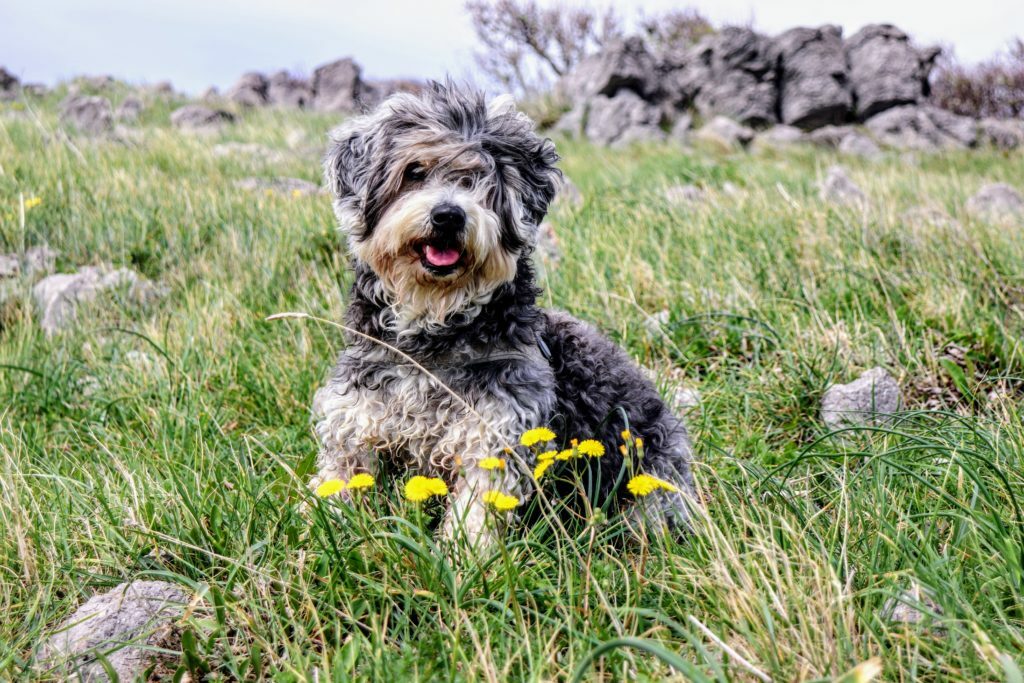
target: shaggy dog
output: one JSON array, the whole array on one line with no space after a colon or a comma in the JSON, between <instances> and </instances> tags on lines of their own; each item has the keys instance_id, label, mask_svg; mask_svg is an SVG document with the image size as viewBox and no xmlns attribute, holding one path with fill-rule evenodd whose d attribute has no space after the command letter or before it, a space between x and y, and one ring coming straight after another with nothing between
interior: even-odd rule
<instances>
[{"instance_id":1,"label":"shaggy dog","mask_svg":"<svg viewBox=\"0 0 1024 683\"><path fill-rule=\"evenodd\" d=\"M496 489L525 501L534 491L533 452L517 445L523 431L551 424L562 437L593 438L605 443L607 454L585 463L601 470L602 496L621 496L612 485L621 479L620 432L627 427L646 442L644 458L630 467L674 485L643 497L645 517L667 527L685 524L688 498L693 492L687 430L627 355L588 325L564 313L539 309L531 256L541 223L561 181L554 144L534 133L532 122L506 97L487 102L482 94L435 82L418 95L395 94L371 114L351 120L334 131L324 166L336 213L354 260L355 273L346 315L348 342L327 384L315 394L316 432L322 445L315 484L361 472L376 473L384 462L447 481L452 496L443 531L450 537L461 531L473 545L491 540L483 492ZM506 469L488 472L477 466L483 458L505 455Z\"/></svg>"}]
</instances>

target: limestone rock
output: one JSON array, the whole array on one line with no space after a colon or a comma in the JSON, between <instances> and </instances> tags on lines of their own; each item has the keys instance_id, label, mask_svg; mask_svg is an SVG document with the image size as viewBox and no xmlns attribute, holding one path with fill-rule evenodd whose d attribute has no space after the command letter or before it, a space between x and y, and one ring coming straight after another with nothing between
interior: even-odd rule
<instances>
[{"instance_id":1,"label":"limestone rock","mask_svg":"<svg viewBox=\"0 0 1024 683\"><path fill-rule=\"evenodd\" d=\"M833 385L826 391L821 404L821 419L829 430L837 430L849 427L879 425L887 422L890 415L900 410L903 404L900 388L896 381L887 371L880 367L876 367L862 374L857 380L848 384Z\"/></svg>"},{"instance_id":2,"label":"limestone rock","mask_svg":"<svg viewBox=\"0 0 1024 683\"><path fill-rule=\"evenodd\" d=\"M992 222L1008 222L1024 219L1024 197L1014 188L1004 183L992 183L984 186L974 195L967 200L966 207L967 213L973 217L982 220Z\"/></svg>"},{"instance_id":3,"label":"limestone rock","mask_svg":"<svg viewBox=\"0 0 1024 683\"><path fill-rule=\"evenodd\" d=\"M186 105L174 111L171 115L171 123L177 128L188 131L199 132L215 132L220 130L224 125L233 123L235 119L234 115L229 112L200 105Z\"/></svg>"}]
</instances>

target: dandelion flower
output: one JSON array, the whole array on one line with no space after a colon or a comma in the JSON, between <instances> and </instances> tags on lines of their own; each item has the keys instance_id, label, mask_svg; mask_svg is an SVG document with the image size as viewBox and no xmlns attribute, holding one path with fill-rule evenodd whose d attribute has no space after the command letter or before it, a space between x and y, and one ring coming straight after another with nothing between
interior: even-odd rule
<instances>
[{"instance_id":1,"label":"dandelion flower","mask_svg":"<svg viewBox=\"0 0 1024 683\"><path fill-rule=\"evenodd\" d=\"M297 189L293 189L291 194L293 198L298 198L302 196L303 194L302 190Z\"/></svg>"},{"instance_id":2,"label":"dandelion flower","mask_svg":"<svg viewBox=\"0 0 1024 683\"><path fill-rule=\"evenodd\" d=\"M355 475L351 478L346 486L347 490L359 490L373 487L374 485L375 481L372 475L365 473L361 473Z\"/></svg>"},{"instance_id":3,"label":"dandelion flower","mask_svg":"<svg viewBox=\"0 0 1024 683\"><path fill-rule=\"evenodd\" d=\"M538 427L529 430L521 436L520 442L523 446L530 447L542 442L548 442L556 439L556 434L550 429L546 427Z\"/></svg>"},{"instance_id":4,"label":"dandelion flower","mask_svg":"<svg viewBox=\"0 0 1024 683\"><path fill-rule=\"evenodd\" d=\"M640 474L632 478L627 484L627 488L634 496L641 497L646 496L659 489L671 492L679 492L678 488L670 483L653 476L645 474Z\"/></svg>"},{"instance_id":5,"label":"dandelion flower","mask_svg":"<svg viewBox=\"0 0 1024 683\"><path fill-rule=\"evenodd\" d=\"M506 462L504 459L496 457L488 457L481 460L478 464L480 468L487 470L504 470L506 467Z\"/></svg>"},{"instance_id":6,"label":"dandelion flower","mask_svg":"<svg viewBox=\"0 0 1024 683\"><path fill-rule=\"evenodd\" d=\"M324 498L339 494L345 487L345 482L341 479L334 478L327 480L322 483L315 489L315 494L319 497Z\"/></svg>"},{"instance_id":7,"label":"dandelion flower","mask_svg":"<svg viewBox=\"0 0 1024 683\"><path fill-rule=\"evenodd\" d=\"M560 451L555 457L555 459L563 461L572 459L574 456L574 450L570 448Z\"/></svg>"},{"instance_id":8,"label":"dandelion flower","mask_svg":"<svg viewBox=\"0 0 1024 683\"><path fill-rule=\"evenodd\" d=\"M605 453L605 447L599 442L593 439L587 439L580 443L577 448L580 453L589 457L602 457Z\"/></svg>"},{"instance_id":9,"label":"dandelion flower","mask_svg":"<svg viewBox=\"0 0 1024 683\"><path fill-rule=\"evenodd\" d=\"M550 461L554 460L558 453L558 452L554 450L550 450L540 453L537 457L538 461L541 462Z\"/></svg>"},{"instance_id":10,"label":"dandelion flower","mask_svg":"<svg viewBox=\"0 0 1024 683\"><path fill-rule=\"evenodd\" d=\"M413 477L405 484L404 493L406 499L411 502L422 502L433 496L443 496L448 494L448 490L447 486L443 480L439 478L429 478L417 475Z\"/></svg>"},{"instance_id":11,"label":"dandelion flower","mask_svg":"<svg viewBox=\"0 0 1024 683\"><path fill-rule=\"evenodd\" d=\"M29 198L24 201L24 207L26 210L34 208L42 203L42 199L37 196Z\"/></svg>"},{"instance_id":12,"label":"dandelion flower","mask_svg":"<svg viewBox=\"0 0 1024 683\"><path fill-rule=\"evenodd\" d=\"M499 511L508 511L513 509L519 505L519 499L514 496L503 493L499 491L492 490L483 493L483 503L490 505L495 509Z\"/></svg>"},{"instance_id":13,"label":"dandelion flower","mask_svg":"<svg viewBox=\"0 0 1024 683\"><path fill-rule=\"evenodd\" d=\"M621 437L623 441L627 443L631 441L631 433L629 429L626 429L621 432Z\"/></svg>"},{"instance_id":14,"label":"dandelion flower","mask_svg":"<svg viewBox=\"0 0 1024 683\"><path fill-rule=\"evenodd\" d=\"M547 459L539 462L534 469L533 476L535 480L539 480L545 473L554 463L554 459Z\"/></svg>"},{"instance_id":15,"label":"dandelion flower","mask_svg":"<svg viewBox=\"0 0 1024 683\"><path fill-rule=\"evenodd\" d=\"M644 441L641 437L637 437L635 440L635 445L637 449L643 449L644 445Z\"/></svg>"},{"instance_id":16,"label":"dandelion flower","mask_svg":"<svg viewBox=\"0 0 1024 683\"><path fill-rule=\"evenodd\" d=\"M628 452L627 446L623 444L619 446L619 450L622 455L625 456L629 453Z\"/></svg>"}]
</instances>

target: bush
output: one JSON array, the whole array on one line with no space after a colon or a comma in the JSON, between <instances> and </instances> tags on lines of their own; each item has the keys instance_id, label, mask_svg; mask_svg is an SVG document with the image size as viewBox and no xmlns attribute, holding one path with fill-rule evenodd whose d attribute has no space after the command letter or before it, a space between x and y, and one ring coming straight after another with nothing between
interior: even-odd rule
<instances>
[{"instance_id":1,"label":"bush","mask_svg":"<svg viewBox=\"0 0 1024 683\"><path fill-rule=\"evenodd\" d=\"M932 97L937 106L961 115L976 117L1024 118L1024 40L1017 38L1007 52L973 67L964 66L951 58L940 64L932 82Z\"/></svg>"}]
</instances>

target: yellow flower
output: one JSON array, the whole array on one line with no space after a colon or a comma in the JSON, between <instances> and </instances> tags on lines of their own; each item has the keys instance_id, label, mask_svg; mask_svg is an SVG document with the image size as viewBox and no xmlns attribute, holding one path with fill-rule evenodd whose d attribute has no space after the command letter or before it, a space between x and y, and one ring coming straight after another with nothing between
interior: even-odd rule
<instances>
[{"instance_id":1,"label":"yellow flower","mask_svg":"<svg viewBox=\"0 0 1024 683\"><path fill-rule=\"evenodd\" d=\"M407 500L413 502L422 502L433 496L443 496L448 494L448 490L447 486L443 480L439 478L429 478L417 475L413 477L405 484L404 495Z\"/></svg>"},{"instance_id":2,"label":"yellow flower","mask_svg":"<svg viewBox=\"0 0 1024 683\"><path fill-rule=\"evenodd\" d=\"M554 450L550 450L541 453L537 456L538 462L550 461L554 460L558 452Z\"/></svg>"},{"instance_id":3,"label":"yellow flower","mask_svg":"<svg viewBox=\"0 0 1024 683\"><path fill-rule=\"evenodd\" d=\"M678 488L671 484L656 477L645 474L640 474L632 478L627 484L627 488L634 496L641 497L645 496L659 489L671 492L678 492Z\"/></svg>"},{"instance_id":4,"label":"yellow flower","mask_svg":"<svg viewBox=\"0 0 1024 683\"><path fill-rule=\"evenodd\" d=\"M619 446L619 450L622 455L625 456L628 454L628 450L626 445L623 444Z\"/></svg>"},{"instance_id":5,"label":"yellow flower","mask_svg":"<svg viewBox=\"0 0 1024 683\"><path fill-rule=\"evenodd\" d=\"M535 480L539 480L545 473L554 463L554 459L547 459L539 462L534 469L533 476Z\"/></svg>"},{"instance_id":6,"label":"yellow flower","mask_svg":"<svg viewBox=\"0 0 1024 683\"><path fill-rule=\"evenodd\" d=\"M352 490L357 490L369 488L374 486L375 481L372 475L365 473L361 473L355 475L351 478L346 486L347 489Z\"/></svg>"},{"instance_id":7,"label":"yellow flower","mask_svg":"<svg viewBox=\"0 0 1024 683\"><path fill-rule=\"evenodd\" d=\"M298 198L302 196L303 194L302 190L296 189L295 189L291 193L293 198Z\"/></svg>"},{"instance_id":8,"label":"yellow flower","mask_svg":"<svg viewBox=\"0 0 1024 683\"><path fill-rule=\"evenodd\" d=\"M556 460L561 460L563 461L568 460L574 457L574 450L570 448L560 451L555 457Z\"/></svg>"},{"instance_id":9,"label":"yellow flower","mask_svg":"<svg viewBox=\"0 0 1024 683\"><path fill-rule=\"evenodd\" d=\"M542 442L548 442L555 439L556 435L553 431L546 427L538 427L529 430L521 436L520 442L523 446L530 447Z\"/></svg>"},{"instance_id":10,"label":"yellow flower","mask_svg":"<svg viewBox=\"0 0 1024 683\"><path fill-rule=\"evenodd\" d=\"M626 429L621 432L621 437L624 442L629 443L631 440L631 433L629 429Z\"/></svg>"},{"instance_id":11,"label":"yellow flower","mask_svg":"<svg viewBox=\"0 0 1024 683\"><path fill-rule=\"evenodd\" d=\"M641 437L637 437L635 441L635 445L637 449L643 449L644 445L644 441Z\"/></svg>"},{"instance_id":12,"label":"yellow flower","mask_svg":"<svg viewBox=\"0 0 1024 683\"><path fill-rule=\"evenodd\" d=\"M498 491L493 490L483 493L483 503L490 505L499 511L507 511L513 509L519 505L519 499L513 496Z\"/></svg>"},{"instance_id":13,"label":"yellow flower","mask_svg":"<svg viewBox=\"0 0 1024 683\"><path fill-rule=\"evenodd\" d=\"M602 457L605 453L605 447L598 441L591 439L587 439L580 443L577 448L580 453L589 457Z\"/></svg>"},{"instance_id":14,"label":"yellow flower","mask_svg":"<svg viewBox=\"0 0 1024 683\"><path fill-rule=\"evenodd\" d=\"M26 210L31 209L38 206L42 203L42 199L38 196L34 196L24 201L24 207Z\"/></svg>"},{"instance_id":15,"label":"yellow flower","mask_svg":"<svg viewBox=\"0 0 1024 683\"><path fill-rule=\"evenodd\" d=\"M504 459L495 457L488 457L483 459L479 463L479 467L486 470L504 470L506 467L506 463Z\"/></svg>"},{"instance_id":16,"label":"yellow flower","mask_svg":"<svg viewBox=\"0 0 1024 683\"><path fill-rule=\"evenodd\" d=\"M345 481L336 478L327 480L322 483L316 488L315 493L318 497L324 498L338 494L345 488Z\"/></svg>"}]
</instances>

